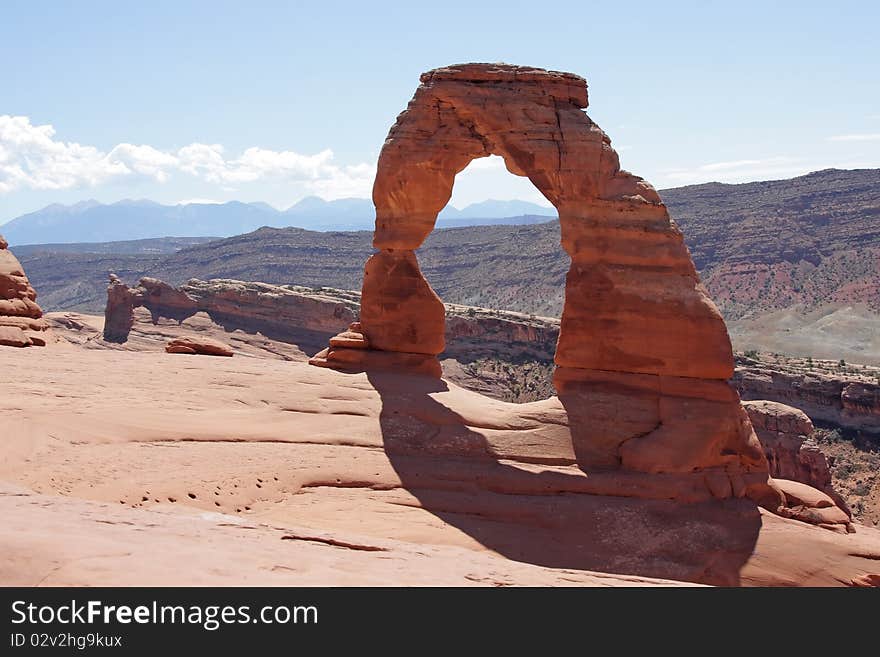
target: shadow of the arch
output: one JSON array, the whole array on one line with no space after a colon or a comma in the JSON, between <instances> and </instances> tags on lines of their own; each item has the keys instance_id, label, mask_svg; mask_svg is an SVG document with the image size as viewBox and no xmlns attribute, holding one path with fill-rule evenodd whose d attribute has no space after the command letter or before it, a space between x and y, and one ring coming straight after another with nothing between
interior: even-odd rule
<instances>
[{"instance_id":1,"label":"shadow of the arch","mask_svg":"<svg viewBox=\"0 0 880 657\"><path fill-rule=\"evenodd\" d=\"M761 523L757 505L746 499L687 504L669 500L655 500L565 492L567 478L571 482L570 491L577 490L577 475L495 459L484 436L470 428L462 416L431 396L449 390L446 382L428 377L408 376L382 371L366 371L369 380L382 399L380 422L385 452L406 490L417 498L421 507L476 540L483 546L513 560L548 567L603 572L732 586L740 584L740 571L754 551Z\"/></svg>"}]
</instances>

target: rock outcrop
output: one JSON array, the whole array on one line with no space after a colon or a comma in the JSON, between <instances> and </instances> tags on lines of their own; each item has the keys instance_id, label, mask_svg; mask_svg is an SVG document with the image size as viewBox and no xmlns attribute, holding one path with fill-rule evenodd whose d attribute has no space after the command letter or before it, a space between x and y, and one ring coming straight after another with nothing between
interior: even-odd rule
<instances>
[{"instance_id":1,"label":"rock outcrop","mask_svg":"<svg viewBox=\"0 0 880 657\"><path fill-rule=\"evenodd\" d=\"M337 331L340 323L350 323L356 319L358 307L357 295L338 290L319 291L297 286L276 286L263 283L216 279L209 281L192 280L178 289L154 278L142 278L136 287L129 288L112 275L105 315L104 340L124 343L134 322L133 311L137 306L149 309L155 323L160 318L182 321L200 312L206 313L216 322L230 331L240 329L250 333L260 333L277 340L309 345L320 344Z\"/></svg>"},{"instance_id":2,"label":"rock outcrop","mask_svg":"<svg viewBox=\"0 0 880 657\"><path fill-rule=\"evenodd\" d=\"M37 295L24 272L20 263L8 248L8 242L0 235L0 345L20 347L33 346L46 346L45 332L48 327L42 317L43 313L36 301Z\"/></svg>"},{"instance_id":3,"label":"rock outcrop","mask_svg":"<svg viewBox=\"0 0 880 657\"><path fill-rule=\"evenodd\" d=\"M162 318L181 321L199 312L206 312L216 321L230 328L240 328L248 332L262 332L279 341L300 343L305 334L319 336L322 342L338 331L340 322L354 324L355 328L330 340L332 347L359 348L368 344L357 319L360 312L360 292L328 288L314 289L297 286L276 286L263 283L221 279L202 281L194 279L177 289L155 278L142 278L136 287L128 287L111 273L105 316L105 341L124 342L131 331L134 308L147 307L155 322ZM445 303L445 350L441 357L467 362L481 357L504 358L517 362L532 361L551 364L559 332L559 319L520 313Z\"/></svg>"},{"instance_id":4,"label":"rock outcrop","mask_svg":"<svg viewBox=\"0 0 880 657\"><path fill-rule=\"evenodd\" d=\"M793 369L743 359L737 367L732 380L744 400L769 399L792 405L802 410L815 420L834 424L845 428L880 434L880 384L858 379L846 375Z\"/></svg>"},{"instance_id":5,"label":"rock outcrop","mask_svg":"<svg viewBox=\"0 0 880 657\"><path fill-rule=\"evenodd\" d=\"M165 348L166 353L181 354L197 354L217 356L231 357L235 354L230 346L218 340L202 336L184 336L186 337L176 338L168 342Z\"/></svg>"},{"instance_id":6,"label":"rock outcrop","mask_svg":"<svg viewBox=\"0 0 880 657\"><path fill-rule=\"evenodd\" d=\"M743 401L743 403L769 462L770 472L774 480L789 480L802 483L824 493L851 519L851 512L840 493L834 489L828 459L811 436L814 428L811 420L802 410L780 403L765 400Z\"/></svg>"},{"instance_id":7,"label":"rock outcrop","mask_svg":"<svg viewBox=\"0 0 880 657\"><path fill-rule=\"evenodd\" d=\"M143 295L139 290L127 287L115 274L110 274L107 292L107 300L105 308L105 319L103 335L105 341L119 343L126 341L134 323L134 308L141 305Z\"/></svg>"},{"instance_id":8,"label":"rock outcrop","mask_svg":"<svg viewBox=\"0 0 880 657\"><path fill-rule=\"evenodd\" d=\"M719 498L749 495L773 508L781 497L768 486L768 465L735 390L727 383L734 370L731 344L721 315L706 295L682 237L652 185L622 169L609 137L582 111L588 105L586 80L573 74L499 64L465 64L426 72L410 103L391 128L379 158L372 197L377 211L373 244L379 250L365 265L360 323L369 349L330 346L312 359L314 365L354 371L382 366L405 369L404 359L416 362L421 372L445 347L444 306L421 273L415 252L435 226L436 216L449 200L455 176L476 158L499 154L512 174L527 176L559 212L563 247L571 258L555 361L555 386L568 413L579 465L587 471L615 469L655 474L706 473L706 486Z\"/></svg>"},{"instance_id":9,"label":"rock outcrop","mask_svg":"<svg viewBox=\"0 0 880 657\"><path fill-rule=\"evenodd\" d=\"M842 508L835 498L813 487L801 482L782 479L774 479L774 483L783 492L786 502L777 512L784 517L791 518L819 526L825 529L850 533L855 533L855 528L852 524L849 509Z\"/></svg>"},{"instance_id":10,"label":"rock outcrop","mask_svg":"<svg viewBox=\"0 0 880 657\"><path fill-rule=\"evenodd\" d=\"M799 409L776 402L764 400L743 401L743 406L747 412L769 462L771 475L775 478L788 479L805 483L822 491L831 485L831 474L827 459L816 443L809 438L813 431L813 425L809 417Z\"/></svg>"}]
</instances>

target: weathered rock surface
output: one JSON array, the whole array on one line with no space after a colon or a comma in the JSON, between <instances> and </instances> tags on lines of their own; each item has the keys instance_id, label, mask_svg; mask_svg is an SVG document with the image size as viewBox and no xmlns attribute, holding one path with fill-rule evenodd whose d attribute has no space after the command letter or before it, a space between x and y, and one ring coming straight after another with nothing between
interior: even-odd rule
<instances>
[{"instance_id":1,"label":"weathered rock surface","mask_svg":"<svg viewBox=\"0 0 880 657\"><path fill-rule=\"evenodd\" d=\"M107 341L125 343L133 326L136 308L140 307L148 309L155 324L170 319L183 325L201 313L228 330L251 334L261 332L273 341L299 345L306 349L313 340L325 341L339 330L339 322L358 318L360 311L360 292L324 288L318 291L298 286L275 286L262 283L219 279L204 281L194 279L177 289L157 279L143 278L136 287L128 287L112 275L105 314L104 335ZM443 357L469 362L482 357L500 357L522 362L532 360L542 363L552 363L559 327L559 319L446 303L444 311L446 316ZM330 348L368 349L369 343L359 322L350 322L353 328L329 339ZM363 356L389 364L406 362L410 367L423 362L426 371L439 372L433 357L425 358L413 354L401 361L393 351ZM344 358L348 355L341 351L338 358ZM357 366L356 354L351 361Z\"/></svg>"},{"instance_id":2,"label":"weathered rock surface","mask_svg":"<svg viewBox=\"0 0 880 657\"><path fill-rule=\"evenodd\" d=\"M142 293L136 289L129 288L114 274L110 274L105 311L105 320L103 334L104 339L109 342L121 343L126 341L134 323L134 317L133 313L135 306L139 306L143 299Z\"/></svg>"},{"instance_id":3,"label":"weathered rock surface","mask_svg":"<svg viewBox=\"0 0 880 657\"><path fill-rule=\"evenodd\" d=\"M769 399L792 405L802 410L813 419L852 429L880 434L880 384L858 379L847 375L798 370L781 365L773 366L768 363L741 359L732 380L744 400Z\"/></svg>"},{"instance_id":4,"label":"weathered rock surface","mask_svg":"<svg viewBox=\"0 0 880 657\"><path fill-rule=\"evenodd\" d=\"M742 402L746 410L770 464L770 472L773 477L802 482L823 491L832 484L828 461L816 443L808 438L813 431L813 425L810 419L803 411L781 403L764 400Z\"/></svg>"},{"instance_id":5,"label":"weathered rock surface","mask_svg":"<svg viewBox=\"0 0 880 657\"><path fill-rule=\"evenodd\" d=\"M205 313L215 322L230 331L241 330L250 333L260 333L272 339L298 344L305 349L325 343L328 337L337 331L340 324L355 321L358 308L357 295L338 290L319 291L297 286L276 286L263 283L216 279L209 281L192 280L177 289L155 278L142 278L136 287L129 288L116 280L109 286L104 335L107 341L125 342L132 325L134 307L144 307L149 310L155 323L164 318L181 322L199 313Z\"/></svg>"},{"instance_id":6,"label":"weathered rock surface","mask_svg":"<svg viewBox=\"0 0 880 657\"><path fill-rule=\"evenodd\" d=\"M7 350L0 385L4 440L0 441L0 513L5 521L4 549L0 551L0 581L7 584L146 585L222 584L309 585L515 585L648 583L649 578L731 585L864 585L877 581L880 531L859 525L855 534L819 530L805 523L765 512L747 498L714 500L705 484L706 472L652 475L618 471L585 473L577 467L566 412L556 398L528 404L505 404L433 378L388 373L347 374L282 360L160 357L107 343L99 350L69 345L60 353ZM803 492L799 500L822 513L831 508ZM724 488L724 472L714 472L714 487ZM689 498L669 498L686 483Z\"/></svg>"},{"instance_id":7,"label":"weathered rock surface","mask_svg":"<svg viewBox=\"0 0 880 657\"><path fill-rule=\"evenodd\" d=\"M834 505L840 509L847 518L851 518L851 512L839 492L834 489L828 459L811 436L814 428L811 420L802 410L780 403L765 400L743 401L743 406L747 412L769 462L771 475L777 483L781 480L789 480L806 485L823 497L833 499ZM787 494L788 503L792 496Z\"/></svg>"},{"instance_id":8,"label":"weathered rock surface","mask_svg":"<svg viewBox=\"0 0 880 657\"><path fill-rule=\"evenodd\" d=\"M446 303L445 351L441 355L441 359L450 357L466 363L482 356L505 359L514 362L527 362L552 363L559 335L559 319L553 318Z\"/></svg>"},{"instance_id":9,"label":"weathered rock surface","mask_svg":"<svg viewBox=\"0 0 880 657\"><path fill-rule=\"evenodd\" d=\"M235 353L230 346L220 341L200 336L187 336L170 340L165 348L165 352L180 354L200 354L218 356L232 357Z\"/></svg>"},{"instance_id":10,"label":"weathered rock surface","mask_svg":"<svg viewBox=\"0 0 880 657\"><path fill-rule=\"evenodd\" d=\"M782 479L774 479L774 483L785 495L785 505L778 511L781 516L791 518L819 526L826 529L851 533L855 533L855 528L850 521L850 516L848 512L838 506L834 498L808 485L801 482Z\"/></svg>"},{"instance_id":11,"label":"weathered rock surface","mask_svg":"<svg viewBox=\"0 0 880 657\"><path fill-rule=\"evenodd\" d=\"M42 310L36 302L37 295L24 272L20 263L8 248L6 240L0 234L0 345L20 347L31 346L45 346L46 342L45 333L47 325L42 319Z\"/></svg>"},{"instance_id":12,"label":"weathered rock surface","mask_svg":"<svg viewBox=\"0 0 880 657\"><path fill-rule=\"evenodd\" d=\"M348 370L373 368L376 352L434 357L444 351L443 305L421 273L415 252L434 228L437 216L450 197L455 176L476 158L499 154L512 174L527 176L559 212L562 246L571 258L555 360L558 368L553 382L572 423L572 436L580 467L653 473L722 472L726 484L706 483L716 497L750 496L773 508L780 496L769 487L766 460L737 395L726 380L733 374L733 354L722 316L705 293L682 237L652 185L622 169L608 137L582 110L588 106L586 80L573 74L500 64L465 64L427 71L408 106L392 126L379 157L373 194L377 220L373 243L378 250L365 266L360 322L370 349L329 348L314 357L312 364Z\"/></svg>"}]
</instances>

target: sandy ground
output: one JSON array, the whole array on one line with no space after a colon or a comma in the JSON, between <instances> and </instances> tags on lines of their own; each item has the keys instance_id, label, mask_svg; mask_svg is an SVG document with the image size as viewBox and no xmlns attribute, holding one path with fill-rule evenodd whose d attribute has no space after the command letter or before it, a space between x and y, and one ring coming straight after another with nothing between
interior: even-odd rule
<instances>
[{"instance_id":1,"label":"sandy ground","mask_svg":"<svg viewBox=\"0 0 880 657\"><path fill-rule=\"evenodd\" d=\"M571 467L570 437L556 399L515 406L446 384L424 392L418 403L400 403L394 392L419 386L418 381L387 381L362 374L343 374L277 358L184 356L148 351L89 348L63 340L42 349L0 348L0 556L0 585L621 585L672 584L670 580L722 584L847 585L880 571L880 531L859 526L857 534L839 534L762 512L742 499L704 505L587 494L588 478ZM462 428L493 455L464 458L389 449L403 435L416 440L460 440Z\"/></svg>"}]
</instances>

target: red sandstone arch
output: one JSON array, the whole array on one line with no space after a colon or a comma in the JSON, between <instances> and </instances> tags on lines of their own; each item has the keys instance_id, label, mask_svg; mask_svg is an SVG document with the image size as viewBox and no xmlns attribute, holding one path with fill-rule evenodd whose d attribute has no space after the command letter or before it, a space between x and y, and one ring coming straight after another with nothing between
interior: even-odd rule
<instances>
[{"instance_id":1,"label":"red sandstone arch","mask_svg":"<svg viewBox=\"0 0 880 657\"><path fill-rule=\"evenodd\" d=\"M512 174L526 176L558 208L563 246L571 257L556 362L555 385L567 412L574 446L590 467L615 467L652 472L690 472L696 469L717 469L719 478L708 483L719 496L743 495L748 485L740 475L753 471L766 484L766 462L736 393L726 381L734 372L731 345L722 317L705 292L681 235L651 184L623 170L607 135L582 111L588 105L586 80L573 74L507 65L468 64L427 71L410 103L391 128L380 155L373 194L377 213L374 246L379 250L365 265L360 324L330 341L332 346L311 360L313 364L338 368L407 367L440 376L436 355L444 350L444 306L422 275L415 252L433 228L437 215L450 199L455 176L476 158L499 154Z\"/></svg>"},{"instance_id":2,"label":"red sandstone arch","mask_svg":"<svg viewBox=\"0 0 880 657\"><path fill-rule=\"evenodd\" d=\"M682 238L654 189L642 179L620 169L618 157L604 132L581 110L587 106L586 80L575 75L513 66L473 64L434 70L421 75L422 85L390 131L380 156L373 194L377 212L374 246L381 250L366 264L361 325L374 350L435 355L443 350L443 306L421 275L414 252L433 229L437 214L449 201L455 176L476 158L499 154L513 174L527 176L559 211L563 246L572 258L556 362L565 367L718 379L730 377L733 365L729 338L721 316L700 285L696 271Z\"/></svg>"}]
</instances>

